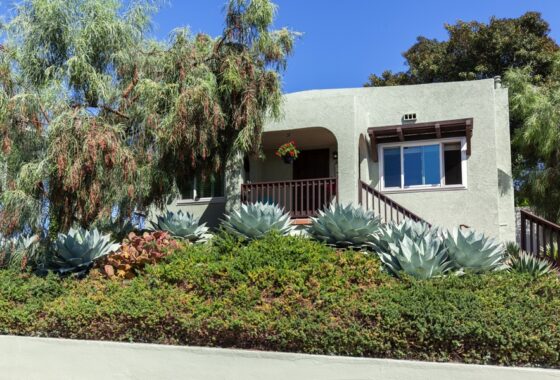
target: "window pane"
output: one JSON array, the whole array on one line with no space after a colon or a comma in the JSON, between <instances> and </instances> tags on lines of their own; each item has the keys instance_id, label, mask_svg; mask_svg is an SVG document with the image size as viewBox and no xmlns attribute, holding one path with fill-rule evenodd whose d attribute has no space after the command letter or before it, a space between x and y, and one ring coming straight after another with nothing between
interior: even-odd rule
<instances>
[{"instance_id":1,"label":"window pane","mask_svg":"<svg viewBox=\"0 0 560 380\"><path fill-rule=\"evenodd\" d=\"M187 180L183 188L180 189L181 193L182 199L193 199L194 197L194 178Z\"/></svg>"},{"instance_id":2,"label":"window pane","mask_svg":"<svg viewBox=\"0 0 560 380\"><path fill-rule=\"evenodd\" d=\"M209 177L203 180L201 177L197 177L197 197L200 198L207 198L212 196L212 183Z\"/></svg>"},{"instance_id":3,"label":"window pane","mask_svg":"<svg viewBox=\"0 0 560 380\"><path fill-rule=\"evenodd\" d=\"M212 174L203 180L199 177L197 191L197 196L200 198L206 198L222 196L224 191L223 186L223 174Z\"/></svg>"},{"instance_id":4,"label":"window pane","mask_svg":"<svg viewBox=\"0 0 560 380\"><path fill-rule=\"evenodd\" d=\"M406 186L423 185L422 160L422 147L405 147L403 155L404 155L404 175L405 173L404 184Z\"/></svg>"},{"instance_id":5,"label":"window pane","mask_svg":"<svg viewBox=\"0 0 560 380\"><path fill-rule=\"evenodd\" d=\"M224 196L224 173L218 173L220 174L215 174L212 180L213 181L212 196L215 197L220 197Z\"/></svg>"},{"instance_id":6,"label":"window pane","mask_svg":"<svg viewBox=\"0 0 560 380\"><path fill-rule=\"evenodd\" d=\"M440 159L440 145L431 145L429 146L423 146L423 160L424 168L423 166L424 176L424 184L428 185L439 185L441 182Z\"/></svg>"},{"instance_id":7,"label":"window pane","mask_svg":"<svg viewBox=\"0 0 560 380\"><path fill-rule=\"evenodd\" d=\"M180 187L182 199L195 199L194 189L196 184L196 199L201 198L220 197L224 196L224 177L223 173L218 174L212 174L203 179L202 175L184 182L186 183Z\"/></svg>"},{"instance_id":8,"label":"window pane","mask_svg":"<svg viewBox=\"0 0 560 380\"><path fill-rule=\"evenodd\" d=\"M384 181L384 187L401 187L401 171L400 152L400 148L398 147L396 148L387 148L383 149L383 159Z\"/></svg>"},{"instance_id":9,"label":"window pane","mask_svg":"<svg viewBox=\"0 0 560 380\"><path fill-rule=\"evenodd\" d=\"M409 147L405 147L403 152L404 160L404 166L405 186L428 185L436 185L440 184L440 150L439 145L426 145L428 146Z\"/></svg>"},{"instance_id":10,"label":"window pane","mask_svg":"<svg viewBox=\"0 0 560 380\"><path fill-rule=\"evenodd\" d=\"M444 144L444 159L445 181L445 185L458 185L462 184L462 172L461 159L462 161L461 147L459 143L453 143L449 144Z\"/></svg>"}]
</instances>

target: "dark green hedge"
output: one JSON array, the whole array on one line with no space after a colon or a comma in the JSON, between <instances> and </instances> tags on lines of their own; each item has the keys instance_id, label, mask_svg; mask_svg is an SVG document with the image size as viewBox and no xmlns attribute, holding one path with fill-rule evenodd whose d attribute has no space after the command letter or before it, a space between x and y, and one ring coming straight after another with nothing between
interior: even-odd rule
<instances>
[{"instance_id":1,"label":"dark green hedge","mask_svg":"<svg viewBox=\"0 0 560 380\"><path fill-rule=\"evenodd\" d=\"M0 333L73 338L215 346L312 353L428 360L559 367L560 339L559 325L560 297L560 281L554 275L535 280L518 274L502 273L443 278L429 281L397 280L382 272L376 259L357 252L339 252L305 239L271 236L244 246L226 238L219 239L214 245L193 246L172 254L166 263L149 268L147 273L125 284L92 276L84 280L60 280L54 276L43 278L0 270Z\"/></svg>"}]
</instances>

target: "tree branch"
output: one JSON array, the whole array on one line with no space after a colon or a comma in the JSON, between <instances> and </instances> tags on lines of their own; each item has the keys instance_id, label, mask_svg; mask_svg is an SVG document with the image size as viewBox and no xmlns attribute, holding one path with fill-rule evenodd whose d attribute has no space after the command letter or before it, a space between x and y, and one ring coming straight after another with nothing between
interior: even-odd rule
<instances>
[{"instance_id":1,"label":"tree branch","mask_svg":"<svg viewBox=\"0 0 560 380\"><path fill-rule=\"evenodd\" d=\"M138 69L136 65L134 68L133 77L131 82L124 91L122 95L122 96L125 100L128 99L129 96L131 92L134 88L138 81Z\"/></svg>"},{"instance_id":2,"label":"tree branch","mask_svg":"<svg viewBox=\"0 0 560 380\"><path fill-rule=\"evenodd\" d=\"M119 111L105 105L103 105L102 108L107 111L115 114L120 117L127 119L129 119L131 118L127 115Z\"/></svg>"}]
</instances>

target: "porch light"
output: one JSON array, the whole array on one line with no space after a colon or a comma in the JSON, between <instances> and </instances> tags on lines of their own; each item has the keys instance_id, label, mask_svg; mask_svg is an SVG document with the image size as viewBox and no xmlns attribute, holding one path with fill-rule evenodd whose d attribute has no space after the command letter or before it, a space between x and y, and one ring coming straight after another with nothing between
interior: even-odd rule
<instances>
[{"instance_id":1,"label":"porch light","mask_svg":"<svg viewBox=\"0 0 560 380\"><path fill-rule=\"evenodd\" d=\"M332 154L332 156L333 160L337 160L338 158L338 152L336 151L335 150Z\"/></svg>"}]
</instances>

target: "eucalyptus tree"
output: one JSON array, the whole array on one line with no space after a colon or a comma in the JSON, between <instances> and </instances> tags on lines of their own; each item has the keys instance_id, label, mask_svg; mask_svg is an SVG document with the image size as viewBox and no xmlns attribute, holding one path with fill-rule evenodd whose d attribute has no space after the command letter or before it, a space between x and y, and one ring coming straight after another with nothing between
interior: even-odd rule
<instances>
[{"instance_id":1,"label":"eucalyptus tree","mask_svg":"<svg viewBox=\"0 0 560 380\"><path fill-rule=\"evenodd\" d=\"M135 208L164 203L185 180L195 175L208 175L221 169L233 153L259 152L263 125L267 117L278 117L281 103L281 72L293 47L294 34L286 29L271 30L277 7L268 0L230 0L226 8L225 28L222 35L216 38L203 34L192 35L185 29L176 30L167 43L149 39L150 20L157 7L152 1L88 0L25 0L18 4L14 17L5 26L6 37L0 55L0 111L1 161L6 163L5 182L0 199L0 226L8 232L27 224L38 227L37 219L47 204L51 231L67 230L74 222L86 227L109 214L116 205L127 214Z\"/></svg>"}]
</instances>

